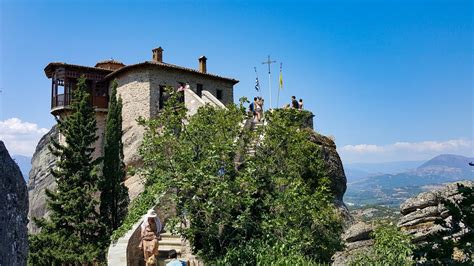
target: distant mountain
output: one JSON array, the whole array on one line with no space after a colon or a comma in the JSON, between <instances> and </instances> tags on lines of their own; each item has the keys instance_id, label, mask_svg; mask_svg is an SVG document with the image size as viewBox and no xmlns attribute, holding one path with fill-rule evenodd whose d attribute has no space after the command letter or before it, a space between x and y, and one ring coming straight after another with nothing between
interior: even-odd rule
<instances>
[{"instance_id":1,"label":"distant mountain","mask_svg":"<svg viewBox=\"0 0 474 266\"><path fill-rule=\"evenodd\" d=\"M12 157L19 167L26 182L27 181L28 181L29 176L29 172L31 169L31 157L20 155L13 155Z\"/></svg>"},{"instance_id":2,"label":"distant mountain","mask_svg":"<svg viewBox=\"0 0 474 266\"><path fill-rule=\"evenodd\" d=\"M440 166L451 167L456 168L469 169L469 162L470 162L474 161L474 158L471 157L471 158L459 155L447 154L444 154L437 156L418 167L419 168L423 168L435 166Z\"/></svg>"},{"instance_id":3,"label":"distant mountain","mask_svg":"<svg viewBox=\"0 0 474 266\"><path fill-rule=\"evenodd\" d=\"M474 160L473 158L457 155L449 155L446 154L437 156L415 168L401 173L391 174L381 174L352 181L349 177L348 188L344 197L346 202L352 203L358 205L374 204L390 206L398 206L401 202L410 197L427 189L444 183L462 180L474 180L474 167L469 166L469 162Z\"/></svg>"},{"instance_id":4,"label":"distant mountain","mask_svg":"<svg viewBox=\"0 0 474 266\"><path fill-rule=\"evenodd\" d=\"M347 168L345 167L344 169L346 177L348 182L352 182L358 180L374 175L369 172L363 170L352 168Z\"/></svg>"},{"instance_id":5,"label":"distant mountain","mask_svg":"<svg viewBox=\"0 0 474 266\"><path fill-rule=\"evenodd\" d=\"M354 169L359 171L363 171L372 174L376 173L383 174L394 174L409 171L407 170L415 169L421 165L426 161L397 161L393 162L371 163L358 163L344 164L345 168L350 169Z\"/></svg>"}]
</instances>

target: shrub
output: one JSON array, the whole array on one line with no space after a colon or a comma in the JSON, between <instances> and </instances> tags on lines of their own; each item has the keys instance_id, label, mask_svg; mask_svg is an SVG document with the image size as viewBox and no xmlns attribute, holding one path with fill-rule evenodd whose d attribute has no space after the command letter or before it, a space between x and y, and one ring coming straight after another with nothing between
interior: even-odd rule
<instances>
[{"instance_id":1,"label":"shrub","mask_svg":"<svg viewBox=\"0 0 474 266\"><path fill-rule=\"evenodd\" d=\"M355 259L351 263L351 265L401 265L413 265L412 255L412 251L414 247L409 236L400 231L395 225L389 224L391 225L381 225L374 230L373 235L375 242L371 250L365 253L358 254Z\"/></svg>"}]
</instances>

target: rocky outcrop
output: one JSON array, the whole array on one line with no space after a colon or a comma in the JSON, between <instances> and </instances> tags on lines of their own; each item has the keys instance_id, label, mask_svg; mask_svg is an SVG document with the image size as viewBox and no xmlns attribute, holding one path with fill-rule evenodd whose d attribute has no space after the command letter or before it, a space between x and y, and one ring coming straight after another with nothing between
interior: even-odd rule
<instances>
[{"instance_id":1,"label":"rocky outcrop","mask_svg":"<svg viewBox=\"0 0 474 266\"><path fill-rule=\"evenodd\" d=\"M342 236L345 246L344 250L339 252L335 253L332 259L333 261L333 265L348 265L352 259L359 254L366 252L370 249L374 242L370 235L373 231L374 228L370 225L366 224L362 222L360 222L353 225L346 230Z\"/></svg>"},{"instance_id":2,"label":"rocky outcrop","mask_svg":"<svg viewBox=\"0 0 474 266\"><path fill-rule=\"evenodd\" d=\"M27 226L28 198L26 184L18 166L10 156L3 142L0 141L0 221L0 265L26 265L28 249Z\"/></svg>"},{"instance_id":3,"label":"rocky outcrop","mask_svg":"<svg viewBox=\"0 0 474 266\"><path fill-rule=\"evenodd\" d=\"M450 213L443 204L443 201L447 200L451 201L456 200L463 196L459 192L457 184L461 184L468 187L474 187L474 182L470 181L461 181L459 182L451 183L437 190L422 193L405 201L400 207L400 211L403 215L398 222L398 226L404 231L412 235L414 243L423 244L431 236L441 232L447 237L455 235L463 234L464 224L453 224L454 222ZM446 223L443 225L439 224L443 219Z\"/></svg>"},{"instance_id":4,"label":"rocky outcrop","mask_svg":"<svg viewBox=\"0 0 474 266\"><path fill-rule=\"evenodd\" d=\"M41 138L37 146L31 161L32 163L32 167L29 174L28 188L29 204L28 219L29 217L28 231L31 233L37 233L38 229L35 225L32 220L33 217L46 217L50 214L46 207L46 200L45 189L54 189L56 185L53 177L50 172L50 170L54 165L56 158L51 153L48 148L51 138L58 139L59 134L56 125L51 130Z\"/></svg>"},{"instance_id":5,"label":"rocky outcrop","mask_svg":"<svg viewBox=\"0 0 474 266\"><path fill-rule=\"evenodd\" d=\"M336 149L336 145L334 141L330 138L323 135L317 133L311 129L308 128L311 134L311 141L317 144L321 150L322 155L326 170L329 177L331 181L331 190L333 194L334 198L334 202L337 207L345 220L346 226L350 226L354 221L347 208L343 201L343 197L345 192L347 188L347 180L345 174L343 165L339 155Z\"/></svg>"}]
</instances>

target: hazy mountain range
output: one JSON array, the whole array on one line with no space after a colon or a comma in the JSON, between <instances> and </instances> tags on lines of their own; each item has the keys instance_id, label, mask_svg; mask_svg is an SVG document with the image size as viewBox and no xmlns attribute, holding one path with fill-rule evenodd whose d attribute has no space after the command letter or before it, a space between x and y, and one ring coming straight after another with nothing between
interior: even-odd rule
<instances>
[{"instance_id":1,"label":"hazy mountain range","mask_svg":"<svg viewBox=\"0 0 474 266\"><path fill-rule=\"evenodd\" d=\"M348 188L344 197L345 201L349 204L362 205L372 204L398 207L401 202L423 191L431 189L444 183L462 180L474 180L474 167L469 166L469 162L474 161L474 158L457 155L445 154L435 157L425 162L401 162L384 164L377 167L376 164L371 164L369 169L350 168L355 165L349 165L346 171L346 175L348 179ZM384 169L392 169L392 173L375 173L370 171L380 171ZM414 163L418 163L418 167L413 167Z\"/></svg>"},{"instance_id":2,"label":"hazy mountain range","mask_svg":"<svg viewBox=\"0 0 474 266\"><path fill-rule=\"evenodd\" d=\"M26 182L27 181L28 181L29 176L29 172L31 169L31 157L20 155L12 155L12 157L19 167Z\"/></svg>"}]
</instances>

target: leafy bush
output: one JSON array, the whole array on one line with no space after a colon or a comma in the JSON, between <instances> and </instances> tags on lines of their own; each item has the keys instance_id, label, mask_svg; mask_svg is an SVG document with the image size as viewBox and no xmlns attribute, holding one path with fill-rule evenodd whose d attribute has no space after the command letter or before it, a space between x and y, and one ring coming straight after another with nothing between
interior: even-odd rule
<instances>
[{"instance_id":1,"label":"leafy bush","mask_svg":"<svg viewBox=\"0 0 474 266\"><path fill-rule=\"evenodd\" d=\"M261 240L252 240L242 246L239 246L228 251L225 256L214 263L216 265L276 265L331 265L328 263L319 263L294 251L283 244L277 243L270 244L269 242Z\"/></svg>"},{"instance_id":2,"label":"leafy bush","mask_svg":"<svg viewBox=\"0 0 474 266\"><path fill-rule=\"evenodd\" d=\"M367 252L359 254L351 263L351 265L401 265L413 265L412 255L412 251L414 247L409 236L400 231L395 225L389 224L391 225L381 225L374 230L373 235L375 242L373 248Z\"/></svg>"}]
</instances>

